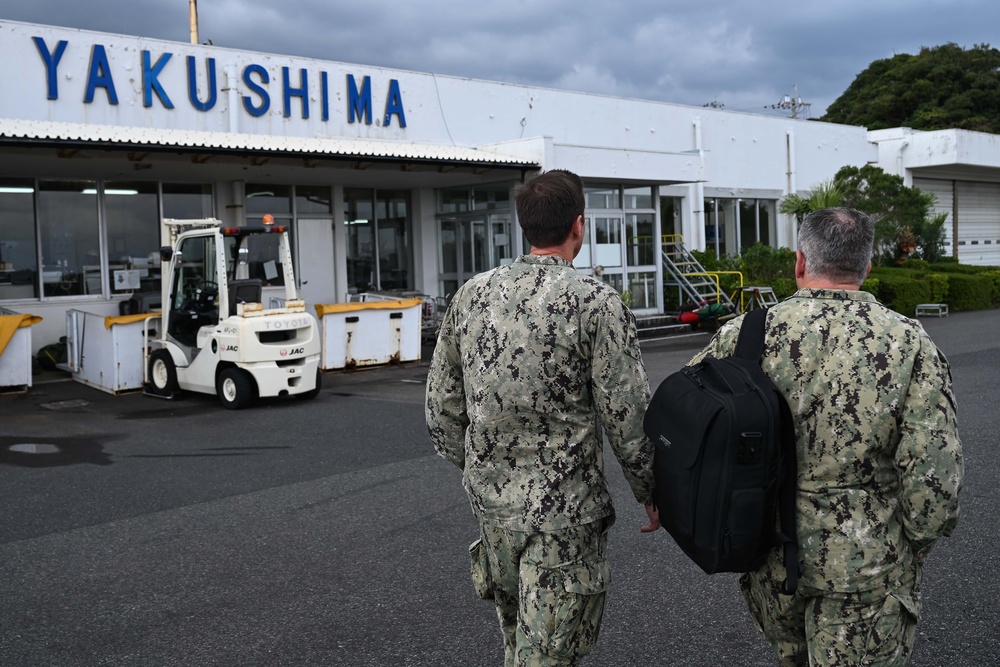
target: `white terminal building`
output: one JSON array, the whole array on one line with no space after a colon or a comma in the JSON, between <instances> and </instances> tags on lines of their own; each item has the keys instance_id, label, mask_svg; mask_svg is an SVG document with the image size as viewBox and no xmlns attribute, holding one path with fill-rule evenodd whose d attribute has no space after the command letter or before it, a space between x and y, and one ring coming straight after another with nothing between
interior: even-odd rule
<instances>
[{"instance_id":1,"label":"white terminal building","mask_svg":"<svg viewBox=\"0 0 1000 667\"><path fill-rule=\"evenodd\" d=\"M662 238L679 233L688 248L734 254L755 243L795 247L795 220L777 213L778 202L790 192L804 194L846 165L874 164L937 196L938 210L948 213L946 251L965 263L1000 265L1000 136L962 131L917 132L904 128L869 132L860 127L549 89L5 21L0 22L0 310L43 316L34 329L34 349L65 336L65 311L72 309L117 316L120 302L136 292L160 290L159 249L167 240L162 218L218 218L228 225L258 224L266 213L291 230L296 278L307 306L343 302L356 293L399 290L445 297L475 273L509 262L526 250L510 197L511 188L536 171L560 168L577 172L585 182L589 240L575 264L630 295L633 311L648 315L664 311ZM262 247L250 259L251 276L265 281L264 296L283 293L277 248Z\"/></svg>"}]
</instances>

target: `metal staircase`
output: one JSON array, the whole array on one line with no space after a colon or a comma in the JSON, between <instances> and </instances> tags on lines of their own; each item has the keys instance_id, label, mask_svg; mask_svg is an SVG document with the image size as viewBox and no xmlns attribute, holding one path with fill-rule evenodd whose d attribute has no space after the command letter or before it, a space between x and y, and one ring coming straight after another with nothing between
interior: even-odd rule
<instances>
[{"instance_id":1,"label":"metal staircase","mask_svg":"<svg viewBox=\"0 0 1000 667\"><path fill-rule=\"evenodd\" d=\"M686 248L681 235L672 234L662 236L662 252L664 272L664 287L676 287L680 295L696 304L707 303L721 303L726 305L730 312L737 312L737 306L730 297L722 291L719 285L719 274L728 272L707 272L697 259Z\"/></svg>"}]
</instances>

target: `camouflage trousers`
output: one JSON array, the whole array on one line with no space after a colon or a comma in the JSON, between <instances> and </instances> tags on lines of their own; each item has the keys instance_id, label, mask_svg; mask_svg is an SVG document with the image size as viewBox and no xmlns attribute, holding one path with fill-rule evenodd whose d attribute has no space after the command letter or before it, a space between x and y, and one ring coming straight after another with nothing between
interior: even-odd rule
<instances>
[{"instance_id":1,"label":"camouflage trousers","mask_svg":"<svg viewBox=\"0 0 1000 667\"><path fill-rule=\"evenodd\" d=\"M904 585L896 589L847 593L821 591L801 586L794 596L783 595L780 591L785 578L784 567L773 567L770 563L756 572L742 575L740 579L741 590L758 628L777 653L782 667L904 667L910 664L919 610L919 570L902 578Z\"/></svg>"},{"instance_id":2,"label":"camouflage trousers","mask_svg":"<svg viewBox=\"0 0 1000 667\"><path fill-rule=\"evenodd\" d=\"M504 641L505 667L546 667L578 665L594 646L598 637L610 575L607 557L607 536L614 517L551 532L524 532L481 523L481 538L470 546L473 580L479 597L493 602L496 606Z\"/></svg>"}]
</instances>

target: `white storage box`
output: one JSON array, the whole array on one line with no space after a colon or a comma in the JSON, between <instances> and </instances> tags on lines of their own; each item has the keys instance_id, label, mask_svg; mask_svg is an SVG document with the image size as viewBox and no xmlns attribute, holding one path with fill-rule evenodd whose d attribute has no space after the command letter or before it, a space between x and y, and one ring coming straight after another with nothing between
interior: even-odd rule
<instances>
[{"instance_id":1,"label":"white storage box","mask_svg":"<svg viewBox=\"0 0 1000 667\"><path fill-rule=\"evenodd\" d=\"M340 370L420 360L421 344L421 322L422 300L418 298L348 303L316 306L321 328L322 342L321 369L326 370Z\"/></svg>"},{"instance_id":2,"label":"white storage box","mask_svg":"<svg viewBox=\"0 0 1000 667\"><path fill-rule=\"evenodd\" d=\"M145 330L157 326L147 320L160 317L160 313L151 313L121 316L105 316L71 309L67 314L67 368L75 380L113 394L142 388L144 372L144 360Z\"/></svg>"},{"instance_id":3,"label":"white storage box","mask_svg":"<svg viewBox=\"0 0 1000 667\"><path fill-rule=\"evenodd\" d=\"M30 326L42 319L36 316L15 314L0 317L3 321L0 334L6 340L0 351L0 391L20 390L30 388L32 384L32 339Z\"/></svg>"}]
</instances>

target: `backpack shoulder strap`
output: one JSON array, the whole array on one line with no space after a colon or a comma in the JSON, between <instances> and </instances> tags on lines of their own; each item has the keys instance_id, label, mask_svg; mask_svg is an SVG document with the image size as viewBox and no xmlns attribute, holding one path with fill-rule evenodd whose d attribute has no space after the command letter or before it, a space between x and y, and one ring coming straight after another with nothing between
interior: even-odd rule
<instances>
[{"instance_id":1,"label":"backpack shoulder strap","mask_svg":"<svg viewBox=\"0 0 1000 667\"><path fill-rule=\"evenodd\" d=\"M783 471L779 489L778 508L780 527L779 540L783 548L783 559L786 572L786 580L783 587L783 594L793 595L797 589L800 572L796 525L797 463L796 445L791 411L784 398L778 397L781 414L781 441L783 452Z\"/></svg>"},{"instance_id":2,"label":"backpack shoulder strap","mask_svg":"<svg viewBox=\"0 0 1000 667\"><path fill-rule=\"evenodd\" d=\"M763 353L767 312L768 308L760 308L749 311L745 316L742 323L734 356L744 358L759 363Z\"/></svg>"},{"instance_id":3,"label":"backpack shoulder strap","mask_svg":"<svg viewBox=\"0 0 1000 667\"><path fill-rule=\"evenodd\" d=\"M797 535L795 520L797 473L797 462L795 438L793 427L793 417L785 399L779 394L778 399L780 414L780 438L783 455L783 468L779 490L778 509L780 524L779 540L783 548L783 558L786 571L786 580L782 591L788 595L794 594L797 589L799 574ZM742 324L734 356L750 360L759 364L763 353L768 308L759 308L747 313Z\"/></svg>"}]
</instances>

